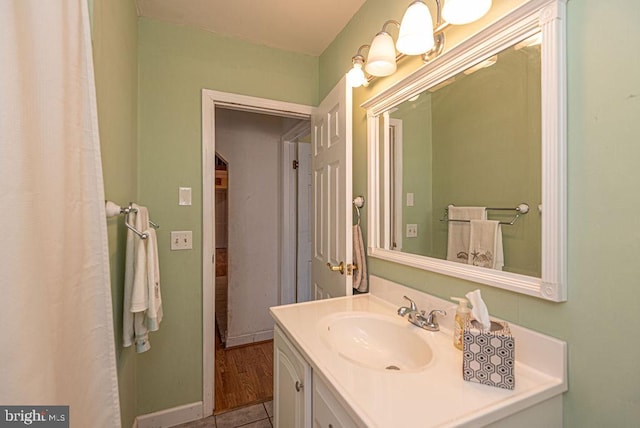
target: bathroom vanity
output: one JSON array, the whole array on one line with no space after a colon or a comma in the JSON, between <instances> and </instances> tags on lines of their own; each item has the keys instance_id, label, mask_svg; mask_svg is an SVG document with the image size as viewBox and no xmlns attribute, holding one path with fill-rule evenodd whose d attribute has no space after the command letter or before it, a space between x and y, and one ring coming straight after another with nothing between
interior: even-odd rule
<instances>
[{"instance_id":1,"label":"bathroom vanity","mask_svg":"<svg viewBox=\"0 0 640 428\"><path fill-rule=\"evenodd\" d=\"M516 343L515 389L509 390L463 381L462 376L462 353L452 345L452 332L455 304L377 277L371 276L371 294L338 298L270 308L276 322L274 348L274 418L278 427L387 427L410 426L430 427L475 426L562 427L562 393L567 390L566 373L566 343L510 323ZM448 315L439 318L440 331L432 332L418 328L397 315L397 309L405 304L404 295L414 300L420 310L443 309Z\"/></svg>"}]
</instances>

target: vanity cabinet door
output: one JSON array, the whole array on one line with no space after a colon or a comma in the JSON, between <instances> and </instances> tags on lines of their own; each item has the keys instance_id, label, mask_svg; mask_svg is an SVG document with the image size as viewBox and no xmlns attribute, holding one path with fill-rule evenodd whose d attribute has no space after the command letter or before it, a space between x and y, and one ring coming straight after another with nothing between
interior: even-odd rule
<instances>
[{"instance_id":1,"label":"vanity cabinet door","mask_svg":"<svg viewBox=\"0 0 640 428\"><path fill-rule=\"evenodd\" d=\"M287 428L311 428L311 368L276 325L274 332L274 419L276 427Z\"/></svg>"},{"instance_id":2,"label":"vanity cabinet door","mask_svg":"<svg viewBox=\"0 0 640 428\"><path fill-rule=\"evenodd\" d=\"M342 405L338 402L334 396L329 390L323 381L314 375L313 380L313 428L355 428L359 426L352 419Z\"/></svg>"}]
</instances>

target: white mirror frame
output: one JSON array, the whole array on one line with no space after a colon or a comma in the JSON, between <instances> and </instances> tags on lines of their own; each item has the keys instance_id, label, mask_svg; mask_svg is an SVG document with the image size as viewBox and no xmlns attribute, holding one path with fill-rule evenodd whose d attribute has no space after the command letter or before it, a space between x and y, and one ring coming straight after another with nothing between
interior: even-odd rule
<instances>
[{"instance_id":1,"label":"white mirror frame","mask_svg":"<svg viewBox=\"0 0 640 428\"><path fill-rule=\"evenodd\" d=\"M566 57L565 27L566 23L566 0L530 0L477 34L453 48L386 90L361 105L367 110L368 136L368 256L497 287L557 302L566 300L567 231L566 220ZM387 149L389 142L387 132L380 142L380 117L388 126L388 110L396 105L528 37L542 31L541 85L542 167L542 273L541 278L477 267L413 254L403 253L385 248L389 232L388 215L380 216L381 206L387 213L390 206L387 189L379 189L380 178L385 178L384 185L388 187L388 159L380 159L381 143ZM380 221L388 223L381 228ZM386 163L380 168L381 161Z\"/></svg>"}]
</instances>

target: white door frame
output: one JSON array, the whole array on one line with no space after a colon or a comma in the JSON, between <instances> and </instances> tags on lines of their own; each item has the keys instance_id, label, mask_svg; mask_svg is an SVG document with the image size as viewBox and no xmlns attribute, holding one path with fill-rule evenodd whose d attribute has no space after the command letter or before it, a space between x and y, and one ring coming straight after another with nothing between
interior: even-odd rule
<instances>
[{"instance_id":1,"label":"white door frame","mask_svg":"<svg viewBox=\"0 0 640 428\"><path fill-rule=\"evenodd\" d=\"M297 231L297 227L292 223L292 219L297 218L296 191L296 172L290 166L295 159L295 155L291 149L296 139L311 134L311 124L309 120L297 125L282 136L282 184L283 188L282 209L282 218L281 275L281 285L279 297L279 304L296 303L296 295Z\"/></svg>"},{"instance_id":2,"label":"white door frame","mask_svg":"<svg viewBox=\"0 0 640 428\"><path fill-rule=\"evenodd\" d=\"M393 179L394 187L393 191L394 197L393 204L394 210L393 215L394 221L391 227L394 227L394 234L395 242L391 242L391 248L397 251L401 251L403 242L403 232L404 234L403 221L404 195L403 190L403 160L402 156L403 152L403 121L400 119L389 118L389 128L392 135L393 147L393 156L390 157L394 159L393 166Z\"/></svg>"},{"instance_id":3,"label":"white door frame","mask_svg":"<svg viewBox=\"0 0 640 428\"><path fill-rule=\"evenodd\" d=\"M315 108L311 106L203 89L202 94L202 254L202 310L203 324L202 328L203 358L203 418L213 414L214 404L214 393L215 335L215 228L215 183L214 179L215 169L214 161L215 155L215 111L216 107L309 120Z\"/></svg>"}]
</instances>

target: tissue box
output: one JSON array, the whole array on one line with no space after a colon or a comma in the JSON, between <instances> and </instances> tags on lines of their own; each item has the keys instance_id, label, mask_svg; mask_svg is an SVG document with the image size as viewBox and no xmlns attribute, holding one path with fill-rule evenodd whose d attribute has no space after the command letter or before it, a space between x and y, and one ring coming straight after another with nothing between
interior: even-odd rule
<instances>
[{"instance_id":1,"label":"tissue box","mask_svg":"<svg viewBox=\"0 0 640 428\"><path fill-rule=\"evenodd\" d=\"M513 389L515 385L514 371L515 355L515 343L507 323L491 321L491 331L484 331L479 328L480 324L476 320L465 322L463 337L463 379L469 381L507 389Z\"/></svg>"}]
</instances>

